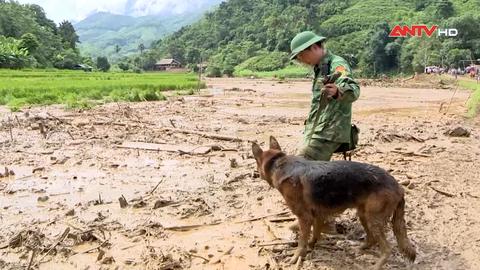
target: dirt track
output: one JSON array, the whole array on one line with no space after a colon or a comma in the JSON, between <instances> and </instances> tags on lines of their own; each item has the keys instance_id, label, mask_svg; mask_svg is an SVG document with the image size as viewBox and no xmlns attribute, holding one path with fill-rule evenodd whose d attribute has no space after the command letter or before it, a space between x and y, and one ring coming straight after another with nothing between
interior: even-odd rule
<instances>
[{"instance_id":1,"label":"dirt track","mask_svg":"<svg viewBox=\"0 0 480 270\"><path fill-rule=\"evenodd\" d=\"M262 269L289 268L285 263L295 249L289 245L262 245L296 238L287 228L292 219L278 192L272 189L261 179L253 177L254 165L248 141L232 142L177 132L183 129L265 142L270 135L276 136L283 148L290 153L294 152L302 136L303 122L310 106L309 82L278 82L262 80L230 79L208 80L210 89L200 96L172 97L169 101L131 104L110 104L83 112L66 111L58 107L34 108L13 114L0 107L2 125L0 143L2 154L0 163L15 171L15 175L0 179L0 269L24 269L31 261L41 269L230 269ZM406 188L408 234L419 250L415 269L480 269L480 177L479 119L464 119L464 103L470 93L459 90L449 107L452 90L405 88L362 87L361 98L354 105L354 121L361 129L361 145L352 159L372 163L388 169ZM373 264L377 257L376 250L365 253L356 250L364 235L354 213L348 212L337 219L339 234L327 235L307 257L302 269L362 269ZM130 149L121 147L127 141L132 141L162 144L162 148L174 152ZM390 234L389 238L394 248L394 255L388 260L387 269L402 269L406 266ZM443 134L458 125L472 132L470 137L451 137ZM123 195L128 202L127 208L121 208L118 199ZM259 220L245 221L259 216Z\"/></svg>"}]
</instances>

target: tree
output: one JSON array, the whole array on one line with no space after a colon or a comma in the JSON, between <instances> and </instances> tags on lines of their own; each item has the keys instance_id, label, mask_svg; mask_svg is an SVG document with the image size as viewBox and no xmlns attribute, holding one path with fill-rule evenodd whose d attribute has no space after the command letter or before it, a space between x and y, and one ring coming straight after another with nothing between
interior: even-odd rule
<instances>
[{"instance_id":1,"label":"tree","mask_svg":"<svg viewBox=\"0 0 480 270\"><path fill-rule=\"evenodd\" d=\"M21 41L15 39L11 37L7 38L3 36L0 36L0 68L20 68L25 67L28 63L28 51L24 48L21 47Z\"/></svg>"},{"instance_id":2,"label":"tree","mask_svg":"<svg viewBox=\"0 0 480 270\"><path fill-rule=\"evenodd\" d=\"M73 69L76 65L80 63L82 59L81 58L76 51L72 49L68 49L68 50L62 52L56 56L56 60L53 65L57 68L62 69Z\"/></svg>"},{"instance_id":3,"label":"tree","mask_svg":"<svg viewBox=\"0 0 480 270\"><path fill-rule=\"evenodd\" d=\"M145 49L145 45L142 43L140 43L138 47L138 49L139 49L141 54L143 54L143 52Z\"/></svg>"},{"instance_id":4,"label":"tree","mask_svg":"<svg viewBox=\"0 0 480 270\"><path fill-rule=\"evenodd\" d=\"M436 8L435 15L438 19L445 19L451 17L454 13L453 3L447 0L441 0L436 4Z\"/></svg>"},{"instance_id":5,"label":"tree","mask_svg":"<svg viewBox=\"0 0 480 270\"><path fill-rule=\"evenodd\" d=\"M60 23L58 30L58 32L61 38L65 48L68 49L68 48L75 49L76 47L76 43L79 42L79 38L75 31L75 30L72 24L68 21L64 21Z\"/></svg>"},{"instance_id":6,"label":"tree","mask_svg":"<svg viewBox=\"0 0 480 270\"><path fill-rule=\"evenodd\" d=\"M120 62L118 65L119 68L124 71L128 71L130 69L130 65L126 62Z\"/></svg>"},{"instance_id":7,"label":"tree","mask_svg":"<svg viewBox=\"0 0 480 270\"><path fill-rule=\"evenodd\" d=\"M33 53L39 46L40 45L38 40L36 36L30 33L29 33L22 35L20 44L21 48L25 48L29 53Z\"/></svg>"},{"instance_id":8,"label":"tree","mask_svg":"<svg viewBox=\"0 0 480 270\"><path fill-rule=\"evenodd\" d=\"M472 55L470 50L460 49L455 48L455 49L450 50L446 58L446 62L448 66L459 67L461 67L461 60L468 60L472 59L471 56Z\"/></svg>"},{"instance_id":9,"label":"tree","mask_svg":"<svg viewBox=\"0 0 480 270\"><path fill-rule=\"evenodd\" d=\"M29 65L33 63L38 67L51 67L58 61L57 56L70 48L64 45L62 36L58 32L55 23L46 17L45 13L41 7L37 5L28 5L20 4L15 1L4 1L0 3L0 35L13 38L22 41L21 47L26 48L29 54ZM80 54L77 50L75 53Z\"/></svg>"},{"instance_id":10,"label":"tree","mask_svg":"<svg viewBox=\"0 0 480 270\"><path fill-rule=\"evenodd\" d=\"M108 57L97 57L97 68L102 71L105 72L107 72L110 68L111 67L109 62L107 58Z\"/></svg>"},{"instance_id":11,"label":"tree","mask_svg":"<svg viewBox=\"0 0 480 270\"><path fill-rule=\"evenodd\" d=\"M55 22L47 18L44 10L41 6L34 4L30 4L26 6L34 13L35 20L39 25L47 28L53 32L56 32L57 30Z\"/></svg>"},{"instance_id":12,"label":"tree","mask_svg":"<svg viewBox=\"0 0 480 270\"><path fill-rule=\"evenodd\" d=\"M386 52L391 53L392 50L389 48L386 50L387 43L392 39L388 37L390 30L388 25L385 21L376 25L375 30L372 31L370 40L366 43L366 50L363 55L361 61L360 65L364 74L368 76L373 75L386 71L390 67L389 63L392 56L388 56ZM397 57L394 54L393 57Z\"/></svg>"}]
</instances>

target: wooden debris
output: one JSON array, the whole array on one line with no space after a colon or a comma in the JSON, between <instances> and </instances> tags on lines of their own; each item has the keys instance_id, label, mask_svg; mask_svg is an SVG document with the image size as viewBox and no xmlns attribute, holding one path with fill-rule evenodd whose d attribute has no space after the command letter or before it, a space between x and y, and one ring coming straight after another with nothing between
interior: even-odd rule
<instances>
[{"instance_id":1,"label":"wooden debris","mask_svg":"<svg viewBox=\"0 0 480 270\"><path fill-rule=\"evenodd\" d=\"M290 213L290 211L284 211L280 212L272 214L256 217L240 221L234 222L237 223L242 223L254 221L260 220L268 217L284 215Z\"/></svg>"},{"instance_id":2,"label":"wooden debris","mask_svg":"<svg viewBox=\"0 0 480 270\"><path fill-rule=\"evenodd\" d=\"M287 240L283 241L277 241L265 243L258 244L255 246L262 247L268 246L281 245L293 245L297 244L297 241Z\"/></svg>"},{"instance_id":3,"label":"wooden debris","mask_svg":"<svg viewBox=\"0 0 480 270\"><path fill-rule=\"evenodd\" d=\"M293 221L297 218L293 217L286 217L282 218L278 218L270 219L268 221L273 223L277 223L286 222Z\"/></svg>"},{"instance_id":4,"label":"wooden debris","mask_svg":"<svg viewBox=\"0 0 480 270\"><path fill-rule=\"evenodd\" d=\"M154 188L150 191L150 195L152 195L158 187L163 181L165 179L161 179L163 180L160 180Z\"/></svg>"},{"instance_id":5,"label":"wooden debris","mask_svg":"<svg viewBox=\"0 0 480 270\"><path fill-rule=\"evenodd\" d=\"M36 167L38 168L34 168L32 171L32 173L40 172L45 170L45 167Z\"/></svg>"},{"instance_id":6,"label":"wooden debris","mask_svg":"<svg viewBox=\"0 0 480 270\"><path fill-rule=\"evenodd\" d=\"M455 194L450 193L445 191L440 190L430 185L430 188L438 193L448 197L455 197Z\"/></svg>"},{"instance_id":7,"label":"wooden debris","mask_svg":"<svg viewBox=\"0 0 480 270\"><path fill-rule=\"evenodd\" d=\"M203 257L199 255L189 252L186 253L189 255L189 256L198 258L203 259L207 264L210 260Z\"/></svg>"},{"instance_id":8,"label":"wooden debris","mask_svg":"<svg viewBox=\"0 0 480 270\"><path fill-rule=\"evenodd\" d=\"M215 134L202 132L190 130L186 130L167 128L165 128L161 131L168 132L180 133L198 135L207 138L229 141L234 142L256 142L256 140L243 139L241 138Z\"/></svg>"},{"instance_id":9,"label":"wooden debris","mask_svg":"<svg viewBox=\"0 0 480 270\"><path fill-rule=\"evenodd\" d=\"M99 249L105 245L108 241L109 240L106 240L104 241L100 244L99 245L92 248L90 248L84 251L77 253L78 254L83 254L88 253L95 250Z\"/></svg>"},{"instance_id":10,"label":"wooden debris","mask_svg":"<svg viewBox=\"0 0 480 270\"><path fill-rule=\"evenodd\" d=\"M64 231L60 237L48 250L33 266L34 267L40 263L53 249L67 237L70 231L70 229L68 226Z\"/></svg>"},{"instance_id":11,"label":"wooden debris","mask_svg":"<svg viewBox=\"0 0 480 270\"><path fill-rule=\"evenodd\" d=\"M26 269L26 270L30 270L32 266L32 264L34 260L36 253L36 249L32 249L31 255L30 256L29 263Z\"/></svg>"},{"instance_id":12,"label":"wooden debris","mask_svg":"<svg viewBox=\"0 0 480 270\"><path fill-rule=\"evenodd\" d=\"M49 198L49 196L41 196L37 198L37 201L40 202L46 202Z\"/></svg>"},{"instance_id":13,"label":"wooden debris","mask_svg":"<svg viewBox=\"0 0 480 270\"><path fill-rule=\"evenodd\" d=\"M401 154L407 156L412 156L427 157L431 157L433 156L419 153L412 152L414 151L407 152L396 150L392 150L389 152Z\"/></svg>"},{"instance_id":14,"label":"wooden debris","mask_svg":"<svg viewBox=\"0 0 480 270\"><path fill-rule=\"evenodd\" d=\"M208 226L212 226L220 224L220 222L214 222L216 223L202 224L188 225L172 226L168 227L164 227L165 230L180 231L189 231L189 230L198 228Z\"/></svg>"},{"instance_id":15,"label":"wooden debris","mask_svg":"<svg viewBox=\"0 0 480 270\"><path fill-rule=\"evenodd\" d=\"M216 258L214 259L212 259L211 264L215 264L220 263L222 258L227 255L231 254L231 253L234 248L234 246L231 246L228 250L223 253Z\"/></svg>"},{"instance_id":16,"label":"wooden debris","mask_svg":"<svg viewBox=\"0 0 480 270\"><path fill-rule=\"evenodd\" d=\"M122 143L118 148L135 149L148 150L153 151L157 151L176 152L182 154L189 154L193 155L197 154L206 154L212 151L212 146L196 146L182 145L160 144L153 143L137 142L131 142L127 141Z\"/></svg>"},{"instance_id":17,"label":"wooden debris","mask_svg":"<svg viewBox=\"0 0 480 270\"><path fill-rule=\"evenodd\" d=\"M124 196L122 195L119 199L118 198L119 202L121 208L125 208L128 207L128 203Z\"/></svg>"},{"instance_id":18,"label":"wooden debris","mask_svg":"<svg viewBox=\"0 0 480 270\"><path fill-rule=\"evenodd\" d=\"M154 203L153 209L156 209L165 207L171 205L178 204L180 203L177 203L170 201L160 199L158 200Z\"/></svg>"}]
</instances>

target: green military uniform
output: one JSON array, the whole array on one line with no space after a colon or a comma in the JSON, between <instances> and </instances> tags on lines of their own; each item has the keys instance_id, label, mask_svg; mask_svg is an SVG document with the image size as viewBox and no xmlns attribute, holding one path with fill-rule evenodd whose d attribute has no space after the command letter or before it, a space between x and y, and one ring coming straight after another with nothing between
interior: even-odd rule
<instances>
[{"instance_id":1,"label":"green military uniform","mask_svg":"<svg viewBox=\"0 0 480 270\"><path fill-rule=\"evenodd\" d=\"M298 154L313 160L330 160L332 155L342 143L350 143L351 124L352 102L358 99L360 92L359 85L352 79L352 71L346 60L328 51L320 63L315 66L315 75L312 88L312 97L311 108L306 123L304 133L304 145ZM291 59L295 58L297 54L319 41L326 39L308 31L299 34L292 41L292 52ZM342 74L335 82L339 90L340 98L327 100L327 98L321 95L323 86L322 80L325 75L332 74L337 71Z\"/></svg>"}]
</instances>

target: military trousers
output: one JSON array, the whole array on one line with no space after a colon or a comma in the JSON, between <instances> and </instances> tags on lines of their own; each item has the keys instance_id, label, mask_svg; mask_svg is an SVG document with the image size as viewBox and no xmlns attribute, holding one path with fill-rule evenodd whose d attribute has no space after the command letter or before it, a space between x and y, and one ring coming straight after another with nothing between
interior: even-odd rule
<instances>
[{"instance_id":1,"label":"military trousers","mask_svg":"<svg viewBox=\"0 0 480 270\"><path fill-rule=\"evenodd\" d=\"M333 154L338 148L342 144L340 143L322 139L316 139L312 138L308 144L304 144L302 148L301 147L297 154L298 155L310 160L326 161L330 160Z\"/></svg>"}]
</instances>

